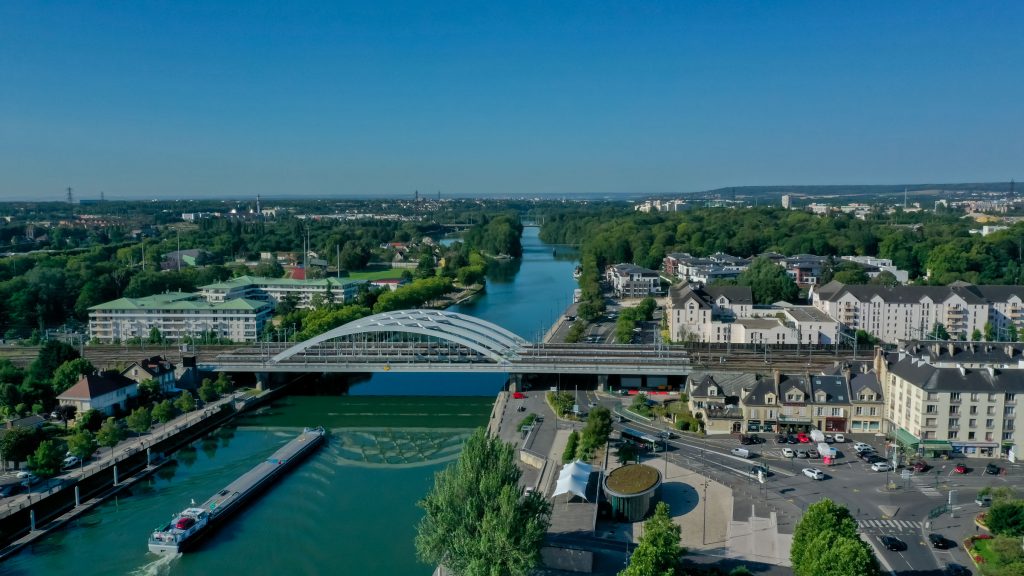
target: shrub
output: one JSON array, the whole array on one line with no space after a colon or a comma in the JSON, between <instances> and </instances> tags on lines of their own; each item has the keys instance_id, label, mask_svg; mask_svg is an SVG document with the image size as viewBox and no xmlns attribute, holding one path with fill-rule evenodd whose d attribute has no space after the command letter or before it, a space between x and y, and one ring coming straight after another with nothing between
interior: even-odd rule
<instances>
[{"instance_id":1,"label":"shrub","mask_svg":"<svg viewBox=\"0 0 1024 576\"><path fill-rule=\"evenodd\" d=\"M537 414L531 413L521 420L516 430L521 432L524 428L533 424L537 417Z\"/></svg>"},{"instance_id":2,"label":"shrub","mask_svg":"<svg viewBox=\"0 0 1024 576\"><path fill-rule=\"evenodd\" d=\"M568 463L573 461L575 457L579 440L579 435L577 431L573 430L570 434L562 457L562 463Z\"/></svg>"}]
</instances>

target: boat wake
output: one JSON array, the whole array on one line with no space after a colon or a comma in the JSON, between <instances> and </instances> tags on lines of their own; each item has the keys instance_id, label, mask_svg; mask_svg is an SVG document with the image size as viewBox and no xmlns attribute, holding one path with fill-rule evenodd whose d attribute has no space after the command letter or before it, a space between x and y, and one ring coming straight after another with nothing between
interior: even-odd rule
<instances>
[{"instance_id":1,"label":"boat wake","mask_svg":"<svg viewBox=\"0 0 1024 576\"><path fill-rule=\"evenodd\" d=\"M130 573L130 576L162 576L170 573L170 564L181 557L181 553L175 554L160 555L156 560L142 566Z\"/></svg>"}]
</instances>

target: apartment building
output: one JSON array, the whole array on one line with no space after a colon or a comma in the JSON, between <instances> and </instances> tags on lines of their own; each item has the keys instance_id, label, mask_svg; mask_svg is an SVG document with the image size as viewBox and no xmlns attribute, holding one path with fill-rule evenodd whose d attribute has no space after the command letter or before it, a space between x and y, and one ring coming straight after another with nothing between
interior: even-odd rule
<instances>
[{"instance_id":1,"label":"apartment building","mask_svg":"<svg viewBox=\"0 0 1024 576\"><path fill-rule=\"evenodd\" d=\"M887 430L907 452L932 456L945 453L986 458L1007 455L1021 445L1024 437L1016 423L1017 398L1024 398L1024 344L932 344L910 343L896 352L886 353L880 350L876 354L875 365L885 389L885 414Z\"/></svg>"},{"instance_id":2,"label":"apartment building","mask_svg":"<svg viewBox=\"0 0 1024 576\"><path fill-rule=\"evenodd\" d=\"M658 272L630 264L623 264L610 265L605 272L605 278L611 286L616 296L620 298L639 298L661 294L660 276Z\"/></svg>"},{"instance_id":3,"label":"apartment building","mask_svg":"<svg viewBox=\"0 0 1024 576\"><path fill-rule=\"evenodd\" d=\"M882 388L877 373L866 365L863 370L849 375L849 385L851 394L852 410L849 431L855 433L869 433L880 434L884 428L884 408Z\"/></svg>"},{"instance_id":4,"label":"apartment building","mask_svg":"<svg viewBox=\"0 0 1024 576\"><path fill-rule=\"evenodd\" d=\"M357 297L359 286L365 284L364 280L329 278L309 280L300 280L284 278L272 278L252 276L242 276L224 281L200 287L200 296L212 303L219 303L238 298L268 302L273 306L289 296L295 297L298 308L312 308L314 297L318 295L332 300L336 303L350 302Z\"/></svg>"},{"instance_id":5,"label":"apartment building","mask_svg":"<svg viewBox=\"0 0 1024 576\"><path fill-rule=\"evenodd\" d=\"M986 322L991 324L1000 338L1004 338L1010 324L1019 329L1024 325L1024 286L984 286L958 282L945 286L901 286L849 285L834 281L811 291L812 304L849 329L865 331L886 342L894 343L902 341L923 339L940 323L954 339L967 340L976 330L984 332Z\"/></svg>"},{"instance_id":6,"label":"apartment building","mask_svg":"<svg viewBox=\"0 0 1024 576\"><path fill-rule=\"evenodd\" d=\"M90 338L101 343L117 343L128 340L149 338L153 328L157 328L164 339L174 342L208 335L237 342L255 342L271 314L271 305L266 302L241 298L212 303L193 293L166 293L140 298L123 298L94 306L89 309L89 328Z\"/></svg>"}]
</instances>

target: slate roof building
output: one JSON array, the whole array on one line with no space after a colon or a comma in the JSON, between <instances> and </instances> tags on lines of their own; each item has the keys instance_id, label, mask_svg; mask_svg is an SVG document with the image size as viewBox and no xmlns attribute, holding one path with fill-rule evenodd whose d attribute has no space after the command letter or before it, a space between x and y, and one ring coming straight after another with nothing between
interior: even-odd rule
<instances>
[{"instance_id":1,"label":"slate roof building","mask_svg":"<svg viewBox=\"0 0 1024 576\"><path fill-rule=\"evenodd\" d=\"M111 415L118 409L123 410L127 408L129 399L137 396L137 383L121 374L115 373L96 373L82 376L77 383L57 397L58 402L62 405L74 406L79 415L91 409Z\"/></svg>"}]
</instances>

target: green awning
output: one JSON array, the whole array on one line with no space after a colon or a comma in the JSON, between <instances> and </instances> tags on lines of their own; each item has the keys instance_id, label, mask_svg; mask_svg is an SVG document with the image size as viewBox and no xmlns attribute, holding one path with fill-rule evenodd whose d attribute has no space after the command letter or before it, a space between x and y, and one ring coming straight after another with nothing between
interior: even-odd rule
<instances>
[{"instance_id":1,"label":"green awning","mask_svg":"<svg viewBox=\"0 0 1024 576\"><path fill-rule=\"evenodd\" d=\"M949 441L941 440L925 440L923 448L926 450L937 451L952 451L952 446Z\"/></svg>"},{"instance_id":2,"label":"green awning","mask_svg":"<svg viewBox=\"0 0 1024 576\"><path fill-rule=\"evenodd\" d=\"M920 442L918 438L909 432L902 428L898 428L896 432L895 441L907 448L916 449Z\"/></svg>"}]
</instances>

